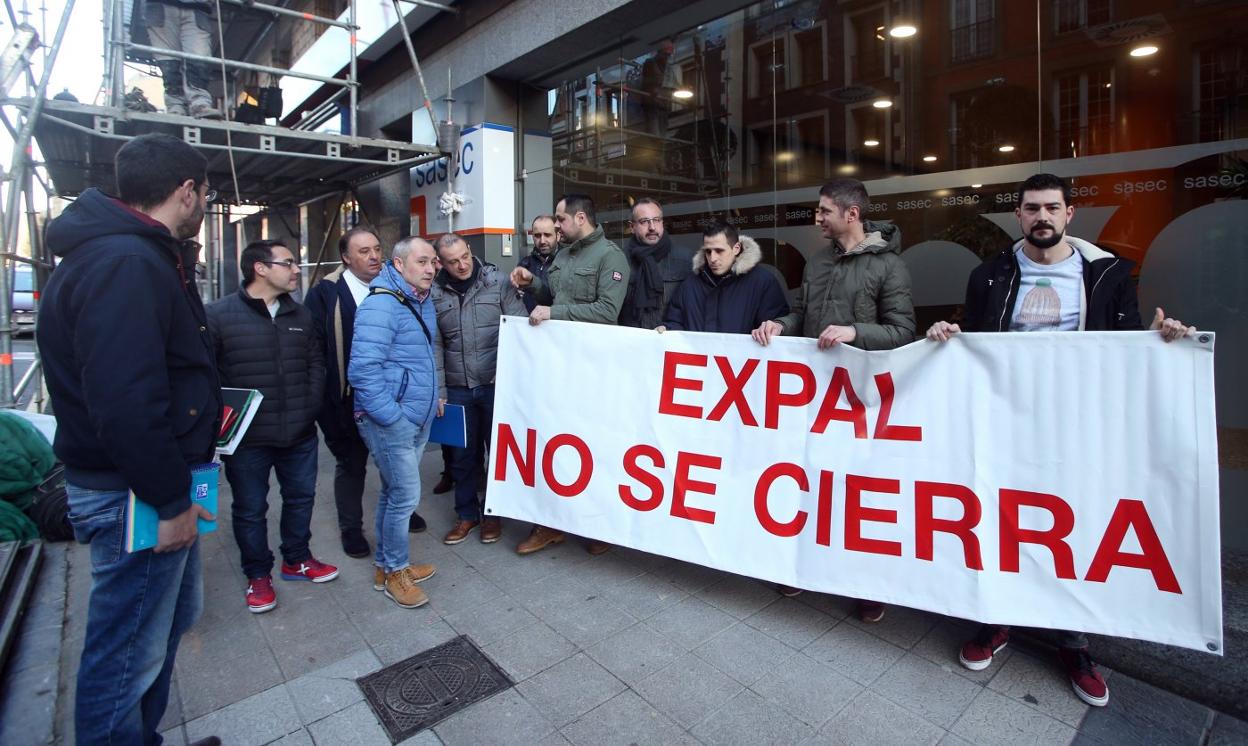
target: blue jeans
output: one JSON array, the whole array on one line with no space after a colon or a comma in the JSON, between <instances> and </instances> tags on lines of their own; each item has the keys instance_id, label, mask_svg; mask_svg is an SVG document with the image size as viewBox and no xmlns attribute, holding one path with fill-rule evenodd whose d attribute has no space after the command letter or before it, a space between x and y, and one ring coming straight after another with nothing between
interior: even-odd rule
<instances>
[{"instance_id":1,"label":"blue jeans","mask_svg":"<svg viewBox=\"0 0 1248 746\"><path fill-rule=\"evenodd\" d=\"M376 537L375 565L390 573L409 566L408 538L408 521L418 506L421 494L420 461L429 438L431 420L419 426L402 417L392 425L383 426L365 415L357 416L357 425L377 466L382 484L377 507L375 527Z\"/></svg>"},{"instance_id":2,"label":"blue jeans","mask_svg":"<svg viewBox=\"0 0 1248 746\"><path fill-rule=\"evenodd\" d=\"M447 387L448 403L464 406L467 435L467 448L453 448L452 475L455 481L455 509L459 520L479 521L483 514L483 501L478 500L478 484L484 476L483 464L493 419L494 384L472 388L464 387Z\"/></svg>"},{"instance_id":3,"label":"blue jeans","mask_svg":"<svg viewBox=\"0 0 1248 746\"><path fill-rule=\"evenodd\" d=\"M268 544L267 514L270 471L275 469L281 493L282 507L280 522L281 552L285 564L296 565L312 556L309 547L316 484L318 441L313 435L287 448L260 446L240 446L233 455L223 457L227 479L231 487L233 498L231 509L234 535L240 550L242 568L247 578L263 577L271 573L274 563L274 556Z\"/></svg>"},{"instance_id":4,"label":"blue jeans","mask_svg":"<svg viewBox=\"0 0 1248 746\"><path fill-rule=\"evenodd\" d=\"M93 581L89 599L87 625L76 690L75 721L77 744L161 744L157 729L166 707L179 638L197 621L203 604L198 541L187 549L169 553L125 552L127 492L87 489L68 484L69 517L78 542L89 544Z\"/></svg>"}]
</instances>

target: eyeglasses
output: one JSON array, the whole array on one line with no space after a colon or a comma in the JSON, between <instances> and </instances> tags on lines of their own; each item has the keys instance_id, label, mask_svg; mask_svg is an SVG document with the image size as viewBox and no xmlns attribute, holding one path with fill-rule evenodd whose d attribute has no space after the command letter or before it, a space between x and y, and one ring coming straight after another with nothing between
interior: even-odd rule
<instances>
[{"instance_id":1,"label":"eyeglasses","mask_svg":"<svg viewBox=\"0 0 1248 746\"><path fill-rule=\"evenodd\" d=\"M263 263L270 265L279 265L284 267L289 270L296 268L298 264L294 259L286 259L282 260L262 260Z\"/></svg>"},{"instance_id":2,"label":"eyeglasses","mask_svg":"<svg viewBox=\"0 0 1248 746\"><path fill-rule=\"evenodd\" d=\"M205 195L204 199L206 203L212 203L216 200L219 195L218 191L214 189L209 189Z\"/></svg>"},{"instance_id":3,"label":"eyeglasses","mask_svg":"<svg viewBox=\"0 0 1248 746\"><path fill-rule=\"evenodd\" d=\"M659 226L663 224L663 217L659 217L638 219L633 221L633 223L644 227Z\"/></svg>"}]
</instances>

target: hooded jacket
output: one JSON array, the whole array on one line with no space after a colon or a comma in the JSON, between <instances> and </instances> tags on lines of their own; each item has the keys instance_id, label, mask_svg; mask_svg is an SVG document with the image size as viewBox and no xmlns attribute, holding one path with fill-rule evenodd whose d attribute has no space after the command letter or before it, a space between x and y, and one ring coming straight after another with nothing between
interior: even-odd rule
<instances>
[{"instance_id":1,"label":"hooded jacket","mask_svg":"<svg viewBox=\"0 0 1248 746\"><path fill-rule=\"evenodd\" d=\"M495 383L500 317L504 315L527 316L524 305L508 278L494 265L473 258L480 269L475 280L462 295L454 289L445 268L436 275L432 291L432 299L436 313L435 353L444 376L443 386L474 388ZM439 398L447 398L443 389Z\"/></svg>"},{"instance_id":2,"label":"hooded jacket","mask_svg":"<svg viewBox=\"0 0 1248 746\"><path fill-rule=\"evenodd\" d=\"M406 306L389 293L372 293L363 300L356 311L351 357L348 367L348 379L354 390L355 407L382 426L391 426L404 417L418 426L426 425L435 415L439 380L432 338L437 332L437 324L431 296L419 301L393 264L388 262L370 285L370 289L379 289L401 294L409 302Z\"/></svg>"},{"instance_id":3,"label":"hooded jacket","mask_svg":"<svg viewBox=\"0 0 1248 746\"><path fill-rule=\"evenodd\" d=\"M691 261L692 273L680 285L667 308L663 323L668 330L732 333L748 333L764 321L784 316L789 310L784 291L773 274L759 267L762 256L760 247L754 239L741 235L742 250L724 276L716 277L707 269L704 252L696 252Z\"/></svg>"},{"instance_id":4,"label":"hooded jacket","mask_svg":"<svg viewBox=\"0 0 1248 746\"><path fill-rule=\"evenodd\" d=\"M210 330L214 342L220 379L223 386L258 389L264 397L242 441L245 446L289 447L315 435L315 418L321 406L325 372L322 348L314 330L311 313L286 293L279 296L277 316L272 316L263 301L252 297L241 287L237 292L216 301L206 308Z\"/></svg>"},{"instance_id":5,"label":"hooded jacket","mask_svg":"<svg viewBox=\"0 0 1248 746\"><path fill-rule=\"evenodd\" d=\"M551 319L610 324L616 324L626 294L629 277L629 269L626 257L615 244L604 237L602 227L598 226L590 234L568 244L561 244L545 278L535 275L530 290L540 304L551 305Z\"/></svg>"},{"instance_id":6,"label":"hooded jacket","mask_svg":"<svg viewBox=\"0 0 1248 746\"><path fill-rule=\"evenodd\" d=\"M860 245L844 252L835 242L827 250L819 251L807 261L800 290L790 313L776 320L782 325L784 334L817 338L828 325L853 326L857 335L851 346L867 350L894 349L914 341L915 326L910 277L900 254L900 231L893 223L868 221L864 223L866 238Z\"/></svg>"},{"instance_id":7,"label":"hooded jacket","mask_svg":"<svg viewBox=\"0 0 1248 746\"><path fill-rule=\"evenodd\" d=\"M1132 263L1079 238L1067 236L1066 241L1082 256L1083 274L1083 291L1079 329L1094 331L1143 329L1135 285L1131 278ZM1022 239L973 270L968 281L964 319L960 326L966 331L1009 331L1021 281L1021 272L1016 256L1023 243Z\"/></svg>"},{"instance_id":8,"label":"hooded jacket","mask_svg":"<svg viewBox=\"0 0 1248 746\"><path fill-rule=\"evenodd\" d=\"M43 294L37 340L58 424L53 450L66 467L67 480L79 487L112 490L132 489L138 498L154 507L161 519L172 518L189 508L190 469L212 458L221 409L220 386L206 317L195 283L196 243L176 240L164 226L95 189L88 189L47 228L47 243L62 259Z\"/></svg>"}]
</instances>

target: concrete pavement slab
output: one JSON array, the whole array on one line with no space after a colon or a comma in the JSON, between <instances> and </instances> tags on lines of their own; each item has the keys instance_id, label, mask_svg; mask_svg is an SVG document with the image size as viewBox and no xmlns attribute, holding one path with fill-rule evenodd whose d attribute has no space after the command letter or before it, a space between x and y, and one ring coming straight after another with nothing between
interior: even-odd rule
<instances>
[{"instance_id":1,"label":"concrete pavement slab","mask_svg":"<svg viewBox=\"0 0 1248 746\"><path fill-rule=\"evenodd\" d=\"M863 686L802 654L797 654L786 661L783 666L776 669L751 685L750 689L769 701L816 729L838 714L863 690Z\"/></svg>"},{"instance_id":2,"label":"concrete pavement slab","mask_svg":"<svg viewBox=\"0 0 1248 746\"><path fill-rule=\"evenodd\" d=\"M905 650L845 623L840 623L804 648L803 652L818 662L829 665L860 684L869 685L905 654Z\"/></svg>"},{"instance_id":3,"label":"concrete pavement slab","mask_svg":"<svg viewBox=\"0 0 1248 746\"><path fill-rule=\"evenodd\" d=\"M935 664L909 652L869 686L871 690L906 708L945 729L950 728L979 692L981 686L943 670Z\"/></svg>"},{"instance_id":4,"label":"concrete pavement slab","mask_svg":"<svg viewBox=\"0 0 1248 746\"><path fill-rule=\"evenodd\" d=\"M951 729L953 733L975 744L986 746L1022 746L1030 744L1041 746L1068 744L1076 737L1075 729L1024 704L990 689L983 688ZM1117 743L1135 743L1136 741L1124 740Z\"/></svg>"},{"instance_id":5,"label":"concrete pavement slab","mask_svg":"<svg viewBox=\"0 0 1248 746\"><path fill-rule=\"evenodd\" d=\"M745 689L708 716L690 731L700 742L720 746L762 746L768 744L789 744L801 742L814 733L812 728L754 692Z\"/></svg>"},{"instance_id":6,"label":"concrete pavement slab","mask_svg":"<svg viewBox=\"0 0 1248 746\"><path fill-rule=\"evenodd\" d=\"M515 689L550 721L560 728L578 718L624 690L626 685L584 653L579 653L518 684Z\"/></svg>"},{"instance_id":7,"label":"concrete pavement slab","mask_svg":"<svg viewBox=\"0 0 1248 746\"><path fill-rule=\"evenodd\" d=\"M686 653L665 668L633 686L634 690L653 706L686 728L693 726L744 689L741 684L691 653Z\"/></svg>"},{"instance_id":8,"label":"concrete pavement slab","mask_svg":"<svg viewBox=\"0 0 1248 746\"><path fill-rule=\"evenodd\" d=\"M433 731L445 746L504 746L520 743L538 743L556 731L554 724L513 687L458 713L433 727Z\"/></svg>"},{"instance_id":9,"label":"concrete pavement slab","mask_svg":"<svg viewBox=\"0 0 1248 746\"><path fill-rule=\"evenodd\" d=\"M579 746L666 746L670 744L685 746L695 746L698 742L671 719L652 707L631 690L626 690L563 728L562 733L570 742Z\"/></svg>"},{"instance_id":10,"label":"concrete pavement slab","mask_svg":"<svg viewBox=\"0 0 1248 746\"><path fill-rule=\"evenodd\" d=\"M810 740L811 744L836 744L848 746L916 746L920 744L935 744L945 735L945 731L908 710L871 691L865 690L827 724Z\"/></svg>"}]
</instances>

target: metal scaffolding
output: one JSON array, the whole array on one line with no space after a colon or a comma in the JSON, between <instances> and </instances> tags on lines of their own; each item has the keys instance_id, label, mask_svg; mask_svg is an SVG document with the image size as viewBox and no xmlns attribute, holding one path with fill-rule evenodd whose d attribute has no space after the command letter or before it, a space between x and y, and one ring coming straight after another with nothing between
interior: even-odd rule
<instances>
[{"instance_id":1,"label":"metal scaffolding","mask_svg":"<svg viewBox=\"0 0 1248 746\"><path fill-rule=\"evenodd\" d=\"M0 409L14 406L28 388L40 393L42 385L37 358L19 381L14 381L12 282L17 262L34 266L34 298L53 263L42 242L38 215L34 208L36 179L48 196L73 198L89 187L113 188L113 161L117 150L129 139L156 131L171 134L198 148L209 159L208 174L228 217L229 204L274 208L298 206L334 194L353 194L358 185L444 155L437 146L358 136L358 113L357 22L355 0L350 0L343 20L292 10L288 0L271 0L272 4L243 0L215 0L219 18L223 5L276 20L282 18L344 29L349 37L349 60L342 75L320 75L229 58L223 48L215 58L132 42L125 30L128 0L102 0L105 42L104 106L47 98L47 88L76 0L67 0L37 78L32 54L41 44L35 29L18 21L11 0L3 0L16 33L0 55L0 120L14 142L11 166L0 177L4 189L0 217ZM215 67L224 79L224 120L199 119L175 114L136 111L126 107L124 75L128 59L149 59L156 54ZM312 108L295 128L243 123L230 119L231 78L244 71L311 80L339 90ZM223 249L221 224L206 219L205 263L211 273L220 265ZM347 122L346 134L313 131L344 111ZM18 256L18 233L25 212L32 256ZM454 13L456 8L429 0L401 0L406 3ZM404 38L414 68L420 70L404 24ZM326 245L335 227L326 225L324 240L307 242L309 246ZM10 93L21 81L26 86L23 96ZM205 293L212 298L218 288L209 280ZM214 38L225 44L220 19ZM32 142L37 143L42 160L36 162ZM430 101L421 78L422 96ZM255 42L243 54L254 52Z\"/></svg>"}]
</instances>

